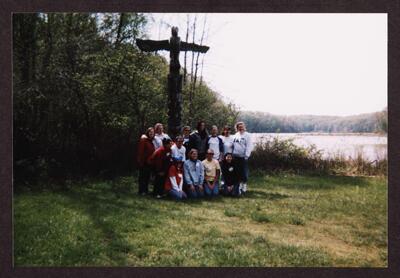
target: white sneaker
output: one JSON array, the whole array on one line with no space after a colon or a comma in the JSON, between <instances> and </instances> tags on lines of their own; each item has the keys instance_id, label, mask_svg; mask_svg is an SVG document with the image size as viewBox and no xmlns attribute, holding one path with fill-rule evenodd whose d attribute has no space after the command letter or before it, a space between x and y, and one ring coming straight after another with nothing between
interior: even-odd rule
<instances>
[{"instance_id":1,"label":"white sneaker","mask_svg":"<svg viewBox=\"0 0 400 278\"><path fill-rule=\"evenodd\" d=\"M245 192L247 191L247 183L243 183L242 189L244 193Z\"/></svg>"},{"instance_id":2,"label":"white sneaker","mask_svg":"<svg viewBox=\"0 0 400 278\"><path fill-rule=\"evenodd\" d=\"M161 195L157 195L156 197L157 199L161 199Z\"/></svg>"}]
</instances>

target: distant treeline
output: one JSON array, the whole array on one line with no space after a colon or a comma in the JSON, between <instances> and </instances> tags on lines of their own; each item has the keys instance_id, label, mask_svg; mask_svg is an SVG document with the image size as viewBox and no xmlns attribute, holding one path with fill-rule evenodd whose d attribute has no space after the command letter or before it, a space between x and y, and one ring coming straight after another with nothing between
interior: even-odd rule
<instances>
[{"instance_id":1,"label":"distant treeline","mask_svg":"<svg viewBox=\"0 0 400 278\"><path fill-rule=\"evenodd\" d=\"M275 115L268 113L244 111L239 114L239 119L245 122L248 130L251 132L272 132L290 133L305 132L329 132L333 133L340 132L352 132L356 133L373 132L387 133L387 109L382 110L384 111L379 112L363 114L351 116L321 116L307 115L285 116Z\"/></svg>"}]
</instances>

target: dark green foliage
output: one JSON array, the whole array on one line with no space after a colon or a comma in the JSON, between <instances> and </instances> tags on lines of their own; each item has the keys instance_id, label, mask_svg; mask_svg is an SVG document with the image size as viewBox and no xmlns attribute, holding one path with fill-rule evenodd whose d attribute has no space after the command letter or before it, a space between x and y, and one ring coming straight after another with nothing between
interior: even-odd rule
<instances>
[{"instance_id":1,"label":"dark green foliage","mask_svg":"<svg viewBox=\"0 0 400 278\"><path fill-rule=\"evenodd\" d=\"M134 170L136 145L141 134L149 127L158 122L167 124L167 95L166 91L168 68L167 61L159 55L152 53L143 53L138 50L134 42L135 38L145 36L144 30L147 20L143 14L131 13L114 14L62 13L48 14L14 14L13 19L13 56L14 152L14 167L15 179L18 184L23 180L37 181L50 178L60 180L73 176L100 175L109 178ZM192 119L202 118L210 124L223 124L230 119L231 107L222 102L215 92L211 91L204 82L194 91L196 109ZM184 111L188 110L187 100L185 95Z\"/></svg>"}]
</instances>

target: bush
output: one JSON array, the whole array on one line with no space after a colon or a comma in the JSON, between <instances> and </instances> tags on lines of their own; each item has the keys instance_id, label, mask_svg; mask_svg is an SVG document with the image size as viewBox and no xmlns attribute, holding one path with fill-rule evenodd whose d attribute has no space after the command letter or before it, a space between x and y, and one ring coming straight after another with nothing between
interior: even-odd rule
<instances>
[{"instance_id":1,"label":"bush","mask_svg":"<svg viewBox=\"0 0 400 278\"><path fill-rule=\"evenodd\" d=\"M305 172L320 174L329 174L374 175L387 175L387 157L380 158L371 162L365 158L360 150L355 158L347 158L342 154L338 154L332 157L324 158L322 150L318 150L316 146L312 145L307 147L299 146L294 143L294 139L282 139L275 137L271 137L257 142L254 149L249 163L251 168L257 171L267 171L271 172L284 171L296 173Z\"/></svg>"}]
</instances>

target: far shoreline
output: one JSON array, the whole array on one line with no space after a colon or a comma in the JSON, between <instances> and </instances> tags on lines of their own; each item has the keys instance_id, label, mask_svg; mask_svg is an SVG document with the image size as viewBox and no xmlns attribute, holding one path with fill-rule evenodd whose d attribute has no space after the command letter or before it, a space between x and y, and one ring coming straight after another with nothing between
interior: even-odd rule
<instances>
[{"instance_id":1,"label":"far shoreline","mask_svg":"<svg viewBox=\"0 0 400 278\"><path fill-rule=\"evenodd\" d=\"M387 133L374 133L368 132L364 133L356 132L353 133L349 132L321 132L251 132L249 133L256 134L272 134L270 135L278 134L291 135L291 134L295 135L312 136L370 136L383 137L387 137Z\"/></svg>"}]
</instances>

